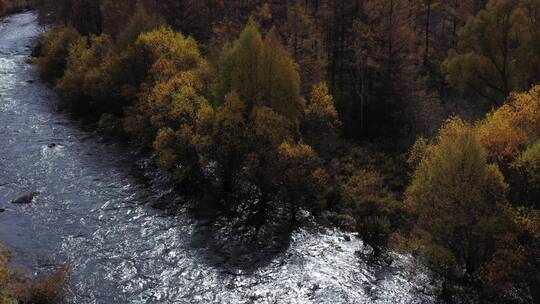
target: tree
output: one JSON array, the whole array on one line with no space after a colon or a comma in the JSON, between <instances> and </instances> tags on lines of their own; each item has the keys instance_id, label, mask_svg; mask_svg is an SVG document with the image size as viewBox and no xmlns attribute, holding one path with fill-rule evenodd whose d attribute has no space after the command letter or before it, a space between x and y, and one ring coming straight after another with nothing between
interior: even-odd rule
<instances>
[{"instance_id":1,"label":"tree","mask_svg":"<svg viewBox=\"0 0 540 304\"><path fill-rule=\"evenodd\" d=\"M213 87L213 95L218 108L214 125L214 158L217 162L219 180L226 192L236 189L256 189L249 192L250 201L248 205L258 225L266 220L271 202L280 202L288 206L292 213L292 220L299 208L305 207L312 211L321 210L317 206L323 204L326 174L321 161L311 146L302 143L299 127L301 122L306 133L310 133L314 142L318 131L324 132L326 140L334 136L339 123L332 99L325 85L319 85L314 90L309 107L305 108L304 100L300 94L300 81L296 65L279 41L276 31L272 29L263 39L255 22L251 20L234 43L225 47L221 55L218 78ZM245 187L246 183L254 187Z\"/></svg>"},{"instance_id":2,"label":"tree","mask_svg":"<svg viewBox=\"0 0 540 304\"><path fill-rule=\"evenodd\" d=\"M38 11L38 17L41 23L50 23L58 25L66 26L70 25L71 15L74 0L36 0L34 4Z\"/></svg>"},{"instance_id":3,"label":"tree","mask_svg":"<svg viewBox=\"0 0 540 304\"><path fill-rule=\"evenodd\" d=\"M335 108L333 97L331 96L327 85L322 83L313 87L310 98L309 98L306 106L304 118L302 124L302 130L306 142L320 152L325 152L332 151L333 145L335 145L338 137L338 131L341 124L339 120L338 114Z\"/></svg>"},{"instance_id":4,"label":"tree","mask_svg":"<svg viewBox=\"0 0 540 304\"><path fill-rule=\"evenodd\" d=\"M457 47L458 39L458 31L466 22L471 17L477 14L480 10L484 8L486 0L413 0L411 4L417 22L415 27L416 43L417 50L415 55L420 59L424 69L431 73L431 77L438 78L440 71L439 66L447 56L450 49ZM435 81L439 79L432 79Z\"/></svg>"},{"instance_id":5,"label":"tree","mask_svg":"<svg viewBox=\"0 0 540 304\"><path fill-rule=\"evenodd\" d=\"M250 21L246 26L236 41L231 45L225 45L220 57L218 76L213 87L213 94L217 104L223 103L224 98L230 91L235 90L241 99L249 102L248 107L248 111L254 106L251 104L257 100L258 88L258 66L262 56L263 44L263 39L259 31L255 22Z\"/></svg>"},{"instance_id":6,"label":"tree","mask_svg":"<svg viewBox=\"0 0 540 304\"><path fill-rule=\"evenodd\" d=\"M414 40L413 23L411 17L411 9L406 1L390 1L370 0L363 4L363 15L355 19L352 28L352 42L349 73L349 86L342 87L341 91L334 94L340 101L337 105L344 123L345 132L353 136L374 137L385 135L390 136L399 134L408 122L405 116L407 112L408 103L416 89L410 75L415 72L413 62Z\"/></svg>"},{"instance_id":7,"label":"tree","mask_svg":"<svg viewBox=\"0 0 540 304\"><path fill-rule=\"evenodd\" d=\"M497 250L493 260L483 269L482 276L488 287L504 294L511 289L519 291L537 301L540 297L537 291L540 284L540 277L533 274L538 273L540 253L538 203L540 196L540 190L538 174L539 162L540 117L539 88L535 87L526 93L512 93L503 106L489 114L476 126L481 142L488 152L490 159L498 162L504 170L510 185L510 198L512 205L505 208L505 213L513 222L503 224L512 231L498 241L495 246Z\"/></svg>"},{"instance_id":8,"label":"tree","mask_svg":"<svg viewBox=\"0 0 540 304\"><path fill-rule=\"evenodd\" d=\"M124 125L127 131L140 141L144 145L153 147L157 155L157 162L162 168L173 172L182 186L193 186L195 181L203 177L202 169L205 165L202 157L212 145L212 129L214 117L214 110L203 94L206 90L209 67L207 62L201 55L196 42L192 38L188 38L168 28L163 27L156 30L141 34L135 43L131 54L133 61L139 64L141 88L139 92L139 99L136 104L127 110Z\"/></svg>"},{"instance_id":9,"label":"tree","mask_svg":"<svg viewBox=\"0 0 540 304\"><path fill-rule=\"evenodd\" d=\"M117 37L118 47L121 49L129 47L134 44L141 33L149 32L158 28L164 25L164 21L157 15L153 14L149 14L144 6L139 2L137 8L132 16L130 16L129 21L126 27L122 28L121 26L114 26L114 30L112 29L105 32L112 32L113 37ZM115 22L119 20L115 18Z\"/></svg>"},{"instance_id":10,"label":"tree","mask_svg":"<svg viewBox=\"0 0 540 304\"><path fill-rule=\"evenodd\" d=\"M305 208L316 213L324 209L326 196L328 192L328 175L323 167L320 159L316 153L310 146L303 144L292 144L288 142L284 142L277 148L277 166L278 170L281 174L280 183L280 198L289 205L292 221L294 224L298 212L300 208Z\"/></svg>"},{"instance_id":11,"label":"tree","mask_svg":"<svg viewBox=\"0 0 540 304\"><path fill-rule=\"evenodd\" d=\"M178 1L153 1L156 11L159 15L163 16L166 21L172 28L185 34L194 37L202 43L206 42L208 38L209 30L215 20L214 16L218 14L221 10L225 10L228 5L225 5L223 1L209 0L182 0Z\"/></svg>"},{"instance_id":12,"label":"tree","mask_svg":"<svg viewBox=\"0 0 540 304\"><path fill-rule=\"evenodd\" d=\"M315 18L310 12L308 7L300 1L294 1L288 4L286 22L280 27L280 23L276 22L283 36L289 52L300 67L300 73L302 81L301 90L305 94L309 93L312 87L327 80L328 56L322 31L319 25L317 25Z\"/></svg>"},{"instance_id":13,"label":"tree","mask_svg":"<svg viewBox=\"0 0 540 304\"><path fill-rule=\"evenodd\" d=\"M153 104L147 106L149 111L151 125L158 130L153 145L157 155L157 161L159 166L174 173L179 184L187 189L203 179L202 170L206 164L203 157L212 145L212 127L214 111L205 98L197 94L193 88L174 79L172 83L156 86L155 90L167 90L161 99L148 100Z\"/></svg>"},{"instance_id":14,"label":"tree","mask_svg":"<svg viewBox=\"0 0 540 304\"><path fill-rule=\"evenodd\" d=\"M97 1L93 0L37 0L32 4L38 9L38 17L42 23L49 23L66 27L69 26L74 27L80 34L87 36L94 34L100 34L102 29L102 24L100 8L101 0Z\"/></svg>"},{"instance_id":15,"label":"tree","mask_svg":"<svg viewBox=\"0 0 540 304\"><path fill-rule=\"evenodd\" d=\"M78 30L78 32L85 36L96 35L101 34L102 30L102 15L100 9L100 1L92 0L73 0L72 8L71 9L70 24Z\"/></svg>"},{"instance_id":16,"label":"tree","mask_svg":"<svg viewBox=\"0 0 540 304\"><path fill-rule=\"evenodd\" d=\"M0 241L0 299L1 303L64 303L67 297L68 288L71 269L69 264L62 265L55 270L37 277L28 277L18 270L7 266L13 256L11 252L4 250Z\"/></svg>"},{"instance_id":17,"label":"tree","mask_svg":"<svg viewBox=\"0 0 540 304\"><path fill-rule=\"evenodd\" d=\"M236 91L240 99L248 102L247 107L248 112L255 106L263 106L268 107L281 114L298 121L303 107L303 100L300 94L300 78L298 72L298 67L281 44L275 31L270 31L263 40L257 25L254 21L250 21L232 46L226 46L221 57L218 78L214 86L214 96L218 104L222 103L226 94L231 91Z\"/></svg>"},{"instance_id":18,"label":"tree","mask_svg":"<svg viewBox=\"0 0 540 304\"><path fill-rule=\"evenodd\" d=\"M540 48L537 42L540 32L537 25L540 21L540 5L539 1L509 0L490 0L485 9L469 20L459 34L459 42L457 50L451 52L443 65L449 84L463 91L468 91L478 95L485 100L499 106L502 102L511 92L528 90L539 78L538 69Z\"/></svg>"},{"instance_id":19,"label":"tree","mask_svg":"<svg viewBox=\"0 0 540 304\"><path fill-rule=\"evenodd\" d=\"M515 93L511 95L504 105L488 114L484 120L480 121L477 125L480 141L487 151L490 158L499 162L506 161L512 161L528 146L535 142L540 136L540 104L538 100L540 97L540 86L535 86L529 92L523 93Z\"/></svg>"},{"instance_id":20,"label":"tree","mask_svg":"<svg viewBox=\"0 0 540 304\"><path fill-rule=\"evenodd\" d=\"M239 99L238 95L234 90L225 97L225 101L217 110L213 128L214 154L213 158L216 160L219 167L218 173L222 186L223 191L230 194L235 190L235 186L241 178L241 173L248 150L248 130L247 132L248 123L245 103Z\"/></svg>"},{"instance_id":21,"label":"tree","mask_svg":"<svg viewBox=\"0 0 540 304\"><path fill-rule=\"evenodd\" d=\"M196 41L166 27L146 33L141 34L133 46L133 50L129 55L129 60L124 61L133 65L133 69L129 68L128 72L132 73L133 84L140 83L139 101L132 107L128 109L124 124L127 131L137 137L141 143L148 145L152 143L159 129L165 125L174 124L169 115L172 105L171 101L178 90L188 87L197 95L202 95L207 85L209 66L200 53Z\"/></svg>"},{"instance_id":22,"label":"tree","mask_svg":"<svg viewBox=\"0 0 540 304\"><path fill-rule=\"evenodd\" d=\"M298 131L296 123L289 118L278 113L270 108L263 106L255 106L249 115L248 134L248 151L245 158L243 172L244 180L255 187L255 191L254 196L256 200L251 202L250 210L252 210L253 218L260 224L264 223L267 219L269 208L269 203L274 199L279 199L276 195L280 189L282 173L277 169L278 157L278 149L281 144L285 142L293 142L298 136Z\"/></svg>"},{"instance_id":23,"label":"tree","mask_svg":"<svg viewBox=\"0 0 540 304\"><path fill-rule=\"evenodd\" d=\"M506 227L500 224L504 219L499 208L505 201L505 194L508 188L501 173L496 165L488 164L486 153L472 127L459 119L453 118L445 123L436 142L428 146L424 156L414 173L412 182L406 192L405 202L411 212L416 215L417 220L414 233L419 240L428 241L418 248L432 264L447 270L456 270L459 274L462 266L467 274L474 275L493 257L493 245Z\"/></svg>"},{"instance_id":24,"label":"tree","mask_svg":"<svg viewBox=\"0 0 540 304\"><path fill-rule=\"evenodd\" d=\"M259 104L270 107L279 113L299 122L300 116L304 106L304 102L300 92L300 77L297 65L286 50L281 43L276 30L272 29L266 36L264 40L261 64L258 66L261 83L261 92Z\"/></svg>"},{"instance_id":25,"label":"tree","mask_svg":"<svg viewBox=\"0 0 540 304\"><path fill-rule=\"evenodd\" d=\"M143 7L140 1L134 0L101 0L100 10L102 15L103 22L103 32L107 34L111 37L116 38L128 23L134 14L134 9L142 9Z\"/></svg>"},{"instance_id":26,"label":"tree","mask_svg":"<svg viewBox=\"0 0 540 304\"><path fill-rule=\"evenodd\" d=\"M540 284L540 214L537 209L521 208L514 208L507 206L503 212L510 218L511 222L504 222L505 227L510 228L512 233L508 233L496 243L496 252L492 260L482 270L482 281L485 285L485 290L483 295L486 299L493 298L499 302L510 302L525 299L532 303L538 303L540 296L539 290ZM498 295L498 299L494 297Z\"/></svg>"},{"instance_id":27,"label":"tree","mask_svg":"<svg viewBox=\"0 0 540 304\"><path fill-rule=\"evenodd\" d=\"M538 141L520 155L516 162L516 166L525 170L530 182L533 189L540 190L540 141Z\"/></svg>"}]
</instances>

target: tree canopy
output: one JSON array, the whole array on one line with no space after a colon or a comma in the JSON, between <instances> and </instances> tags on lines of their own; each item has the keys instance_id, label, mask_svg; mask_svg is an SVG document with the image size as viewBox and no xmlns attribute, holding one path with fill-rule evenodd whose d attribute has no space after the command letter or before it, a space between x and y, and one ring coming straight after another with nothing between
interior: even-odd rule
<instances>
[{"instance_id":1,"label":"tree canopy","mask_svg":"<svg viewBox=\"0 0 540 304\"><path fill-rule=\"evenodd\" d=\"M237 40L231 45L226 46L221 57L219 67L219 74L214 91L214 95L218 104L222 103L227 93L233 90L237 92L240 98L248 103L248 110L256 106L266 106L281 114L298 120L302 111L304 102L300 92L300 78L297 65L282 45L275 30L271 30L263 39L256 22L250 21L244 29Z\"/></svg>"},{"instance_id":2,"label":"tree canopy","mask_svg":"<svg viewBox=\"0 0 540 304\"><path fill-rule=\"evenodd\" d=\"M538 70L540 61L539 52L539 46L540 31L538 27L540 20L540 2L524 0L490 0L484 9L470 19L464 27L460 30L458 47L455 51L451 51L443 65L447 75L447 79L451 85L460 89L469 91L488 102L500 105L511 92L518 92L525 91L538 82L540 76Z\"/></svg>"},{"instance_id":3,"label":"tree canopy","mask_svg":"<svg viewBox=\"0 0 540 304\"><path fill-rule=\"evenodd\" d=\"M426 255L435 263L448 268L463 266L469 274L473 274L492 257L491 249L499 229L497 225L499 208L506 201L505 196L508 186L497 166L488 163L486 153L472 127L461 120L453 118L445 123L436 142L426 147L426 151L413 176L412 182L406 192L405 202L417 219L416 228L420 236L431 241L421 249L428 251Z\"/></svg>"}]
</instances>

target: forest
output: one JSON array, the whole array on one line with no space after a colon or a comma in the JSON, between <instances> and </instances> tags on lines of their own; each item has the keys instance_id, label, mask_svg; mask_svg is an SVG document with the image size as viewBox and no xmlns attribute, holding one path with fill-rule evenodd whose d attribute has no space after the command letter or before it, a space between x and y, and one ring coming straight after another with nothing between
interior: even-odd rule
<instances>
[{"instance_id":1,"label":"forest","mask_svg":"<svg viewBox=\"0 0 540 304\"><path fill-rule=\"evenodd\" d=\"M12 14L21 12L30 8L28 2L24 0L1 0L0 3L0 17L4 17L4 16Z\"/></svg>"},{"instance_id":2,"label":"forest","mask_svg":"<svg viewBox=\"0 0 540 304\"><path fill-rule=\"evenodd\" d=\"M107 137L128 142L154 156L156 165L175 181L178 192L198 197L208 211L250 227L255 237L273 225L300 226L299 213L308 211L322 224L354 232L371 248L371 260L382 263L390 250L414 255L443 281L438 297L445 303L540 303L540 0L239 0L36 0L29 3L48 30L35 46L33 62L44 80L62 97L62 108L93 125ZM0 258L0 298L9 299L9 272L5 265L7 258ZM0 14L18 5L4 0L0 2Z\"/></svg>"}]
</instances>

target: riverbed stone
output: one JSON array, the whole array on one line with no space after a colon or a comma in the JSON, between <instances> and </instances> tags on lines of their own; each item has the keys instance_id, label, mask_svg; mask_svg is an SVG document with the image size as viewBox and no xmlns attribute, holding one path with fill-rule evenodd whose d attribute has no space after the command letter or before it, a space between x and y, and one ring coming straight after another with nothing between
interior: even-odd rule
<instances>
[{"instance_id":1,"label":"riverbed stone","mask_svg":"<svg viewBox=\"0 0 540 304\"><path fill-rule=\"evenodd\" d=\"M39 192L31 192L29 193L24 195L11 202L14 204L28 204L32 203L33 199L41 193Z\"/></svg>"}]
</instances>

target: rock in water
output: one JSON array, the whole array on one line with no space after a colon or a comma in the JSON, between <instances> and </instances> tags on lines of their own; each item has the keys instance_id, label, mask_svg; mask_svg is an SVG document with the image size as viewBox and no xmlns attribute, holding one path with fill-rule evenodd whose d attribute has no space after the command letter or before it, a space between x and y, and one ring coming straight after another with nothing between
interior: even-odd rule
<instances>
[{"instance_id":1,"label":"rock in water","mask_svg":"<svg viewBox=\"0 0 540 304\"><path fill-rule=\"evenodd\" d=\"M28 204L32 203L33 199L41 193L39 192L32 192L20 197L12 202L14 204Z\"/></svg>"},{"instance_id":2,"label":"rock in water","mask_svg":"<svg viewBox=\"0 0 540 304\"><path fill-rule=\"evenodd\" d=\"M6 212L5 211L5 209L1 208L0 209L0 213Z\"/></svg>"}]
</instances>

